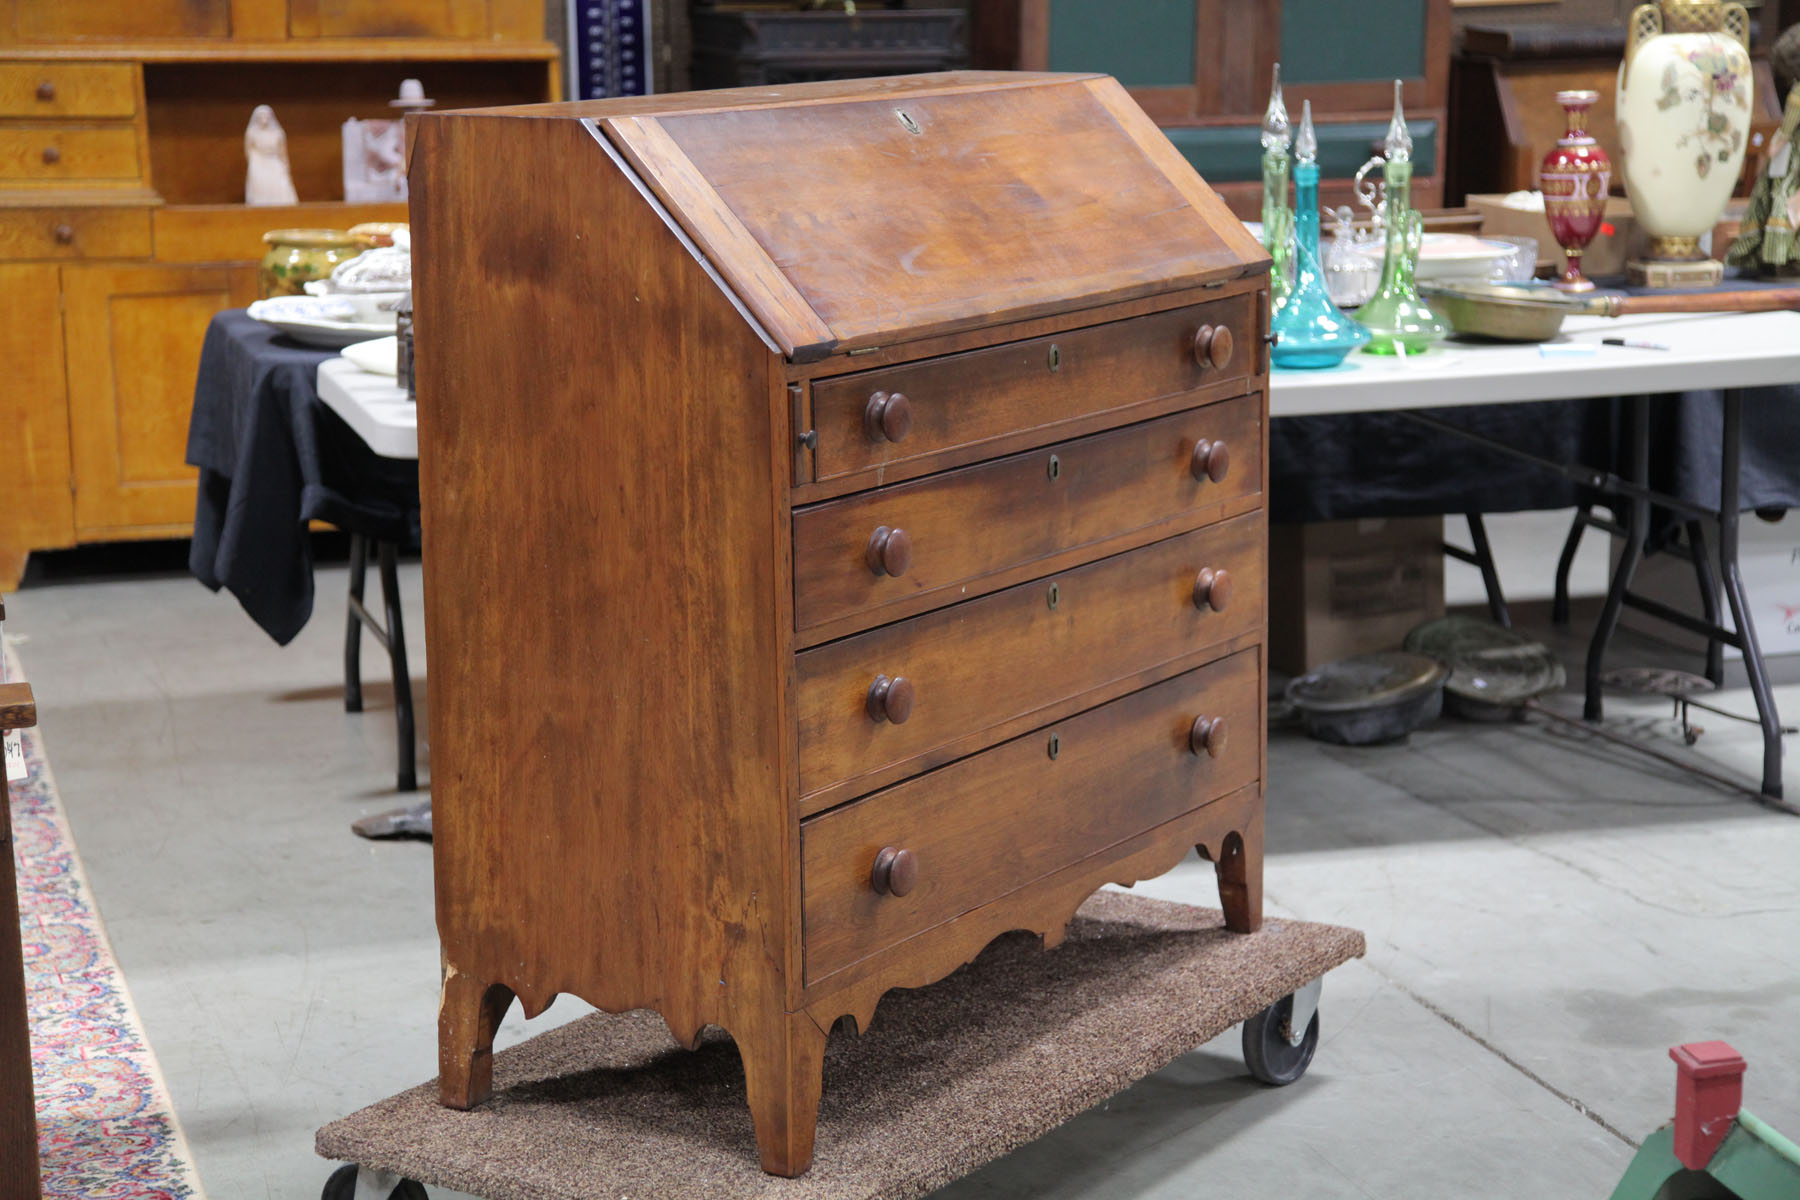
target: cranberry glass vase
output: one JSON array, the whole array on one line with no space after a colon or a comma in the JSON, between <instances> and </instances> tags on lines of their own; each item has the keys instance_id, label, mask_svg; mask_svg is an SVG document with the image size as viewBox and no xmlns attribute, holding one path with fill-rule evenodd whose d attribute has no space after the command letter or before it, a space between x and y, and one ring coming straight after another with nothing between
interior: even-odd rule
<instances>
[{"instance_id":1,"label":"cranberry glass vase","mask_svg":"<svg viewBox=\"0 0 1800 1200\"><path fill-rule=\"evenodd\" d=\"M1568 291L1586 291L1596 286L1582 274L1581 256L1602 225L1611 174L1611 162L1596 141L1586 132L1587 114L1599 95L1593 90L1559 91L1555 97L1566 113L1566 131L1540 165L1540 183L1551 232L1565 252L1566 269L1555 285Z\"/></svg>"}]
</instances>

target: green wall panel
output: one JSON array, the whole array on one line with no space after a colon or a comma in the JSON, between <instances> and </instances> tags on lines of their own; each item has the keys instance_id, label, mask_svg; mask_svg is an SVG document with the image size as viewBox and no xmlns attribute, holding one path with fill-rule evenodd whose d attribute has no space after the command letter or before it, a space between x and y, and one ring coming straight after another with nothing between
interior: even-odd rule
<instances>
[{"instance_id":1,"label":"green wall panel","mask_svg":"<svg viewBox=\"0 0 1800 1200\"><path fill-rule=\"evenodd\" d=\"M1191 87L1194 81L1195 7L1192 0L1051 0L1048 64L1050 70L1091 71L1113 75L1128 87Z\"/></svg>"},{"instance_id":2,"label":"green wall panel","mask_svg":"<svg viewBox=\"0 0 1800 1200\"><path fill-rule=\"evenodd\" d=\"M1167 128L1163 131L1206 181L1214 184L1257 180L1261 177L1259 128L1247 126L1194 128ZM1371 156L1371 144L1386 135L1386 123L1359 122L1316 125L1321 173L1323 178L1348 178ZM1414 142L1413 155L1416 177L1434 173L1436 161L1436 121L1422 120L1407 123Z\"/></svg>"},{"instance_id":3,"label":"green wall panel","mask_svg":"<svg viewBox=\"0 0 1800 1200\"><path fill-rule=\"evenodd\" d=\"M1281 62L1284 81L1295 83L1349 82L1422 76L1425 72L1425 46L1426 0L1287 0L1282 2Z\"/></svg>"}]
</instances>

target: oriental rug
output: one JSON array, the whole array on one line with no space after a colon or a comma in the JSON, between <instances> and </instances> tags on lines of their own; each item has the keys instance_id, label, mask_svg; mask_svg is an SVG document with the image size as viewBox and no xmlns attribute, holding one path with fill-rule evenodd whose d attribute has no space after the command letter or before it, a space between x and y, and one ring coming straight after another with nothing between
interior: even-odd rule
<instances>
[{"instance_id":1,"label":"oriental rug","mask_svg":"<svg viewBox=\"0 0 1800 1200\"><path fill-rule=\"evenodd\" d=\"M8 789L15 850L44 1200L200 1200L203 1194L159 1068L110 945L73 840L39 732L23 730L29 777ZM24 678L10 643L0 678Z\"/></svg>"}]
</instances>

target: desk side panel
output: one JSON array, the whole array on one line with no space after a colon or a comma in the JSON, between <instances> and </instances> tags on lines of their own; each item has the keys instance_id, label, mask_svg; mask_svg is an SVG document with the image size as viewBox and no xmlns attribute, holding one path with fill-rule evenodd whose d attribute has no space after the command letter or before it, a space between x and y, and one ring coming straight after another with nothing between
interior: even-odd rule
<instances>
[{"instance_id":1,"label":"desk side panel","mask_svg":"<svg viewBox=\"0 0 1800 1200\"><path fill-rule=\"evenodd\" d=\"M777 504L768 403L769 351L589 132L576 120L448 116L420 122L411 173L438 921L448 970L512 989L535 1012L564 990L609 1010L656 1008L684 1040L706 1022L737 1026L778 993L790 922L791 812L785 753Z\"/></svg>"}]
</instances>

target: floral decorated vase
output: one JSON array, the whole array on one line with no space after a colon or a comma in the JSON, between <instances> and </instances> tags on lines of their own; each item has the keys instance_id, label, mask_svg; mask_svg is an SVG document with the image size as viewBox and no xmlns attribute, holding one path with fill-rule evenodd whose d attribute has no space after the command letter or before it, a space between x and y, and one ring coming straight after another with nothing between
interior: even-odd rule
<instances>
[{"instance_id":1,"label":"floral decorated vase","mask_svg":"<svg viewBox=\"0 0 1800 1200\"><path fill-rule=\"evenodd\" d=\"M1637 223L1651 236L1650 261L1705 261L1698 239L1715 225L1731 195L1745 154L1752 112L1752 74L1748 52L1749 20L1744 5L1713 0L1661 0L1660 4L1640 4L1631 14L1626 54L1619 73L1616 112L1626 185Z\"/></svg>"},{"instance_id":2,"label":"floral decorated vase","mask_svg":"<svg viewBox=\"0 0 1800 1200\"><path fill-rule=\"evenodd\" d=\"M259 296L265 299L277 296L303 294L306 282L329 278L337 265L360 254L364 247L346 231L326 229L282 229L266 232L262 239L268 247L259 267Z\"/></svg>"}]
</instances>

